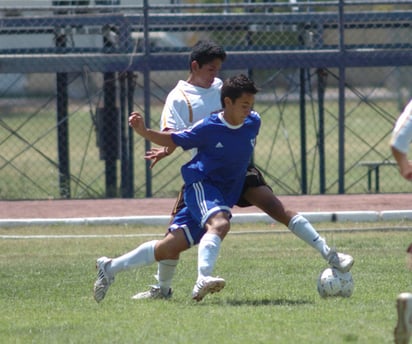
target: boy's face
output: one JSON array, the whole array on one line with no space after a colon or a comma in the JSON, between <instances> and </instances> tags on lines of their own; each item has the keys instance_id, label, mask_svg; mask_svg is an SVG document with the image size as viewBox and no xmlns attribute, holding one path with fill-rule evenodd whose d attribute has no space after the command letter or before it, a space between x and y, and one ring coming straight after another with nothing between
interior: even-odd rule
<instances>
[{"instance_id":1,"label":"boy's face","mask_svg":"<svg viewBox=\"0 0 412 344\"><path fill-rule=\"evenodd\" d=\"M210 88L215 78L218 74L221 69L222 65L222 60L217 58L212 61L208 63L203 65L200 67L196 60L192 62L192 84L204 88Z\"/></svg>"},{"instance_id":2,"label":"boy's face","mask_svg":"<svg viewBox=\"0 0 412 344\"><path fill-rule=\"evenodd\" d=\"M233 102L230 98L225 97L225 107L224 111L225 115L225 119L231 124L238 125L244 122L246 118L250 113L254 104L255 97L254 94L247 93L243 93L242 95Z\"/></svg>"}]
</instances>

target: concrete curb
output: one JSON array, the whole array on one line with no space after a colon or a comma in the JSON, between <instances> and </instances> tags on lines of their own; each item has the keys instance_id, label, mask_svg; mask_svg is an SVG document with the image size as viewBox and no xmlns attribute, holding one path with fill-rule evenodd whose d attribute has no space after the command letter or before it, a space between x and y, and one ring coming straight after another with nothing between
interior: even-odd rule
<instances>
[{"instance_id":1,"label":"concrete curb","mask_svg":"<svg viewBox=\"0 0 412 344\"><path fill-rule=\"evenodd\" d=\"M14 227L37 226L64 225L157 225L168 226L170 219L170 215L162 215L158 216L138 216L116 217L98 217L76 218L51 218L47 219L41 218L15 219L0 219L0 227ZM301 212L311 223L327 222L372 222L396 220L412 220L412 210L393 210L391 211L348 211L326 212ZM274 223L274 220L264 213L250 213L246 214L233 214L232 223L254 223L258 222L269 223Z\"/></svg>"}]
</instances>

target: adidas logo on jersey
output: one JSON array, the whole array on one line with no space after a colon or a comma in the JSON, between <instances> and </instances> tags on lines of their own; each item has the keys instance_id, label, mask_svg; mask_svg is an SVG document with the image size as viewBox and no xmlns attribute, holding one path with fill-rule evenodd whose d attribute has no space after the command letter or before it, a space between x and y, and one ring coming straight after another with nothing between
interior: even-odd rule
<instances>
[{"instance_id":1,"label":"adidas logo on jersey","mask_svg":"<svg viewBox=\"0 0 412 344\"><path fill-rule=\"evenodd\" d=\"M218 142L215 147L216 148L223 148L224 147L222 143L220 142Z\"/></svg>"}]
</instances>

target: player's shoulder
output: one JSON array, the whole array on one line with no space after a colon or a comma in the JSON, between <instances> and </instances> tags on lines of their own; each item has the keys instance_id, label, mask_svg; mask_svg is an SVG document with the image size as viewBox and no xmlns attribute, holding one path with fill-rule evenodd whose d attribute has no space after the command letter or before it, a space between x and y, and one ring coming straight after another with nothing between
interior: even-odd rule
<instances>
[{"instance_id":1,"label":"player's shoulder","mask_svg":"<svg viewBox=\"0 0 412 344\"><path fill-rule=\"evenodd\" d=\"M210 121L210 116L203 118L194 123L191 127L191 129L198 129L209 125Z\"/></svg>"},{"instance_id":2,"label":"player's shoulder","mask_svg":"<svg viewBox=\"0 0 412 344\"><path fill-rule=\"evenodd\" d=\"M411 99L405 107L403 111L403 114L407 116L412 116L412 101Z\"/></svg>"},{"instance_id":3,"label":"player's shoulder","mask_svg":"<svg viewBox=\"0 0 412 344\"><path fill-rule=\"evenodd\" d=\"M174 97L176 94L180 96L181 97L182 90L183 90L188 87L188 83L187 82L183 80L179 80L175 86L170 90L167 97Z\"/></svg>"},{"instance_id":4,"label":"player's shoulder","mask_svg":"<svg viewBox=\"0 0 412 344\"><path fill-rule=\"evenodd\" d=\"M252 110L249 116L249 119L256 122L260 122L261 121L261 117L260 117L259 113L253 110Z\"/></svg>"},{"instance_id":5,"label":"player's shoulder","mask_svg":"<svg viewBox=\"0 0 412 344\"><path fill-rule=\"evenodd\" d=\"M203 120L205 124L214 124L219 123L220 125L223 121L222 120L222 111L217 111L219 112L215 112L204 118Z\"/></svg>"},{"instance_id":6,"label":"player's shoulder","mask_svg":"<svg viewBox=\"0 0 412 344\"><path fill-rule=\"evenodd\" d=\"M184 88L181 87L184 83L183 79L182 81L181 79L176 86L169 92L166 98L166 103L169 104L173 104L176 108L179 104L187 106L187 103L183 91L184 93Z\"/></svg>"},{"instance_id":7,"label":"player's shoulder","mask_svg":"<svg viewBox=\"0 0 412 344\"><path fill-rule=\"evenodd\" d=\"M220 90L223 84L223 81L219 78L215 77L213 82L212 85L213 88L218 88Z\"/></svg>"},{"instance_id":8,"label":"player's shoulder","mask_svg":"<svg viewBox=\"0 0 412 344\"><path fill-rule=\"evenodd\" d=\"M201 131L199 130L206 131L213 130L215 129L211 129L218 124L221 124L222 122L218 115L218 113L215 113L203 118L194 123L191 129L195 129L197 131Z\"/></svg>"}]
</instances>

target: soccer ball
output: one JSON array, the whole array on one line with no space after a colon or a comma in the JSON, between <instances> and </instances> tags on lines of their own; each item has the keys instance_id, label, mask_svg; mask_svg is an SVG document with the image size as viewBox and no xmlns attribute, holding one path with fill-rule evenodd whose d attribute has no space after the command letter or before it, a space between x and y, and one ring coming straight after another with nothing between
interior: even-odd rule
<instances>
[{"instance_id":1,"label":"soccer ball","mask_svg":"<svg viewBox=\"0 0 412 344\"><path fill-rule=\"evenodd\" d=\"M324 298L329 297L338 296L345 297L349 297L352 295L354 288L354 284L351 272L342 273L335 268L328 267L320 273L317 282L317 289L320 296Z\"/></svg>"}]
</instances>

